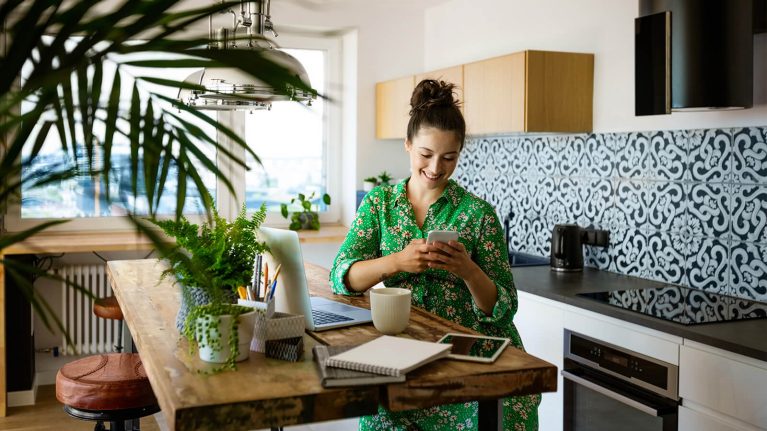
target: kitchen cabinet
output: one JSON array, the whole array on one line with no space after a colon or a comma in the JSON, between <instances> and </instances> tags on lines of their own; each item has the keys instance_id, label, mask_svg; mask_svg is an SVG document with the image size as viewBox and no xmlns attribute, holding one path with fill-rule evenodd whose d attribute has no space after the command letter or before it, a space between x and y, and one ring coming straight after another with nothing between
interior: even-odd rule
<instances>
[{"instance_id":1,"label":"kitchen cabinet","mask_svg":"<svg viewBox=\"0 0 767 431\"><path fill-rule=\"evenodd\" d=\"M528 50L521 52L467 64L463 68L464 98L468 134L473 135L513 132L592 132L594 54L571 53Z\"/></svg>"},{"instance_id":2,"label":"kitchen cabinet","mask_svg":"<svg viewBox=\"0 0 767 431\"><path fill-rule=\"evenodd\" d=\"M464 112L463 103L463 65L459 65L419 74L415 74L415 85L425 79L430 79L439 80L454 84L456 85L454 92L456 98L459 102L461 111Z\"/></svg>"},{"instance_id":3,"label":"kitchen cabinet","mask_svg":"<svg viewBox=\"0 0 767 431\"><path fill-rule=\"evenodd\" d=\"M696 413L688 418L680 417L680 421L691 421L686 425L687 429L693 429L695 422L702 420L713 423L720 422L729 423L735 429L747 429L755 427L767 430L767 411L764 407L767 396L767 363L751 358L725 351L703 344L686 340L680 351L680 379L679 383L680 395L683 399L683 405Z\"/></svg>"},{"instance_id":4,"label":"kitchen cabinet","mask_svg":"<svg viewBox=\"0 0 767 431\"><path fill-rule=\"evenodd\" d=\"M412 75L407 77L376 83L376 139L404 139L406 135L406 131L409 118L409 112L410 108L409 104L412 93L415 86L415 77Z\"/></svg>"}]
</instances>

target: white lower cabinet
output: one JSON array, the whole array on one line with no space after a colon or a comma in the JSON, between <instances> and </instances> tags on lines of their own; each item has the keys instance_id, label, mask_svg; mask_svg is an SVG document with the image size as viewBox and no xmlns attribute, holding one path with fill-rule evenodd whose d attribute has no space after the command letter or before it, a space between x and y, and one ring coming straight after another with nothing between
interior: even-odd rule
<instances>
[{"instance_id":1,"label":"white lower cabinet","mask_svg":"<svg viewBox=\"0 0 767 431\"><path fill-rule=\"evenodd\" d=\"M563 334L565 328L679 366L679 394L682 404L679 409L679 431L767 431L767 362L729 352L703 344L528 293L519 291L519 309L514 320L528 352L557 366L560 372L563 366ZM556 393L545 393L539 412L541 431L561 431L563 427L563 382L560 374Z\"/></svg>"},{"instance_id":2,"label":"white lower cabinet","mask_svg":"<svg viewBox=\"0 0 767 431\"><path fill-rule=\"evenodd\" d=\"M720 415L725 419L730 418L734 419L733 423L743 423L744 429L767 429L767 363L691 341L686 340L680 351L680 395L683 399L683 405L691 409L701 406L700 410L709 410L716 415Z\"/></svg>"},{"instance_id":3,"label":"white lower cabinet","mask_svg":"<svg viewBox=\"0 0 767 431\"><path fill-rule=\"evenodd\" d=\"M514 321L523 341L526 351L532 355L545 360L557 366L559 372L563 364L563 344L564 310L559 303L524 292L518 292L519 306ZM563 425L562 376L558 374L557 393L544 393L539 411L539 431L562 431Z\"/></svg>"}]
</instances>

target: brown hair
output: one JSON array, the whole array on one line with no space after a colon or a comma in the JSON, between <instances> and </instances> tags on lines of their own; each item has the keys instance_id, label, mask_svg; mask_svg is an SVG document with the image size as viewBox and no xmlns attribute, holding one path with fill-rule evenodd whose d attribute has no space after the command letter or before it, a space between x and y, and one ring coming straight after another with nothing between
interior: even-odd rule
<instances>
[{"instance_id":1,"label":"brown hair","mask_svg":"<svg viewBox=\"0 0 767 431\"><path fill-rule=\"evenodd\" d=\"M413 92L410 103L411 108L407 131L407 139L411 141L422 127L433 127L445 131L454 131L460 143L460 148L463 147L466 127L464 118L459 108L459 102L454 99L454 91L456 85L442 81L426 79L417 84Z\"/></svg>"}]
</instances>

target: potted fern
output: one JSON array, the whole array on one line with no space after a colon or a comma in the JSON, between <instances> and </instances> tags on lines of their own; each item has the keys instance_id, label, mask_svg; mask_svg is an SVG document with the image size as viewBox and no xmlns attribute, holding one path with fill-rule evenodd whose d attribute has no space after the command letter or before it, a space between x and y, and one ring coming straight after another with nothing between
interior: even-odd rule
<instances>
[{"instance_id":1,"label":"potted fern","mask_svg":"<svg viewBox=\"0 0 767 431\"><path fill-rule=\"evenodd\" d=\"M182 292L182 303L176 322L177 328L189 341L191 349L197 345L201 359L210 362L222 363L221 369L233 369L237 361L247 359L256 314L252 308L236 305L237 287L250 285L253 275L253 265L256 255L268 251L266 244L257 240L257 230L266 218L266 208L264 204L252 217L247 218L245 206L231 223L213 211L212 223L204 223L199 226L182 217L176 220L151 220L169 236L175 238L177 244L163 256L170 265L163 275L173 275Z\"/></svg>"}]
</instances>

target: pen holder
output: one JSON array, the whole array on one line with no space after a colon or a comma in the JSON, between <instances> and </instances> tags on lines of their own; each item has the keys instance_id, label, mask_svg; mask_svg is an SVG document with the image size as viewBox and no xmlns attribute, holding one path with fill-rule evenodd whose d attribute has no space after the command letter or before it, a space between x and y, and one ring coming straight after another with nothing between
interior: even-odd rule
<instances>
[{"instance_id":1,"label":"pen holder","mask_svg":"<svg viewBox=\"0 0 767 431\"><path fill-rule=\"evenodd\" d=\"M253 338L249 349L258 352L265 352L266 356L278 359L291 360L302 355L303 351L303 337L305 329L305 323L304 316L284 313L274 312L273 299L267 303L249 301L241 299L237 301L240 305L251 306L257 309ZM285 344L286 339L300 338L300 341ZM274 348L267 348L267 341L276 343Z\"/></svg>"}]
</instances>

